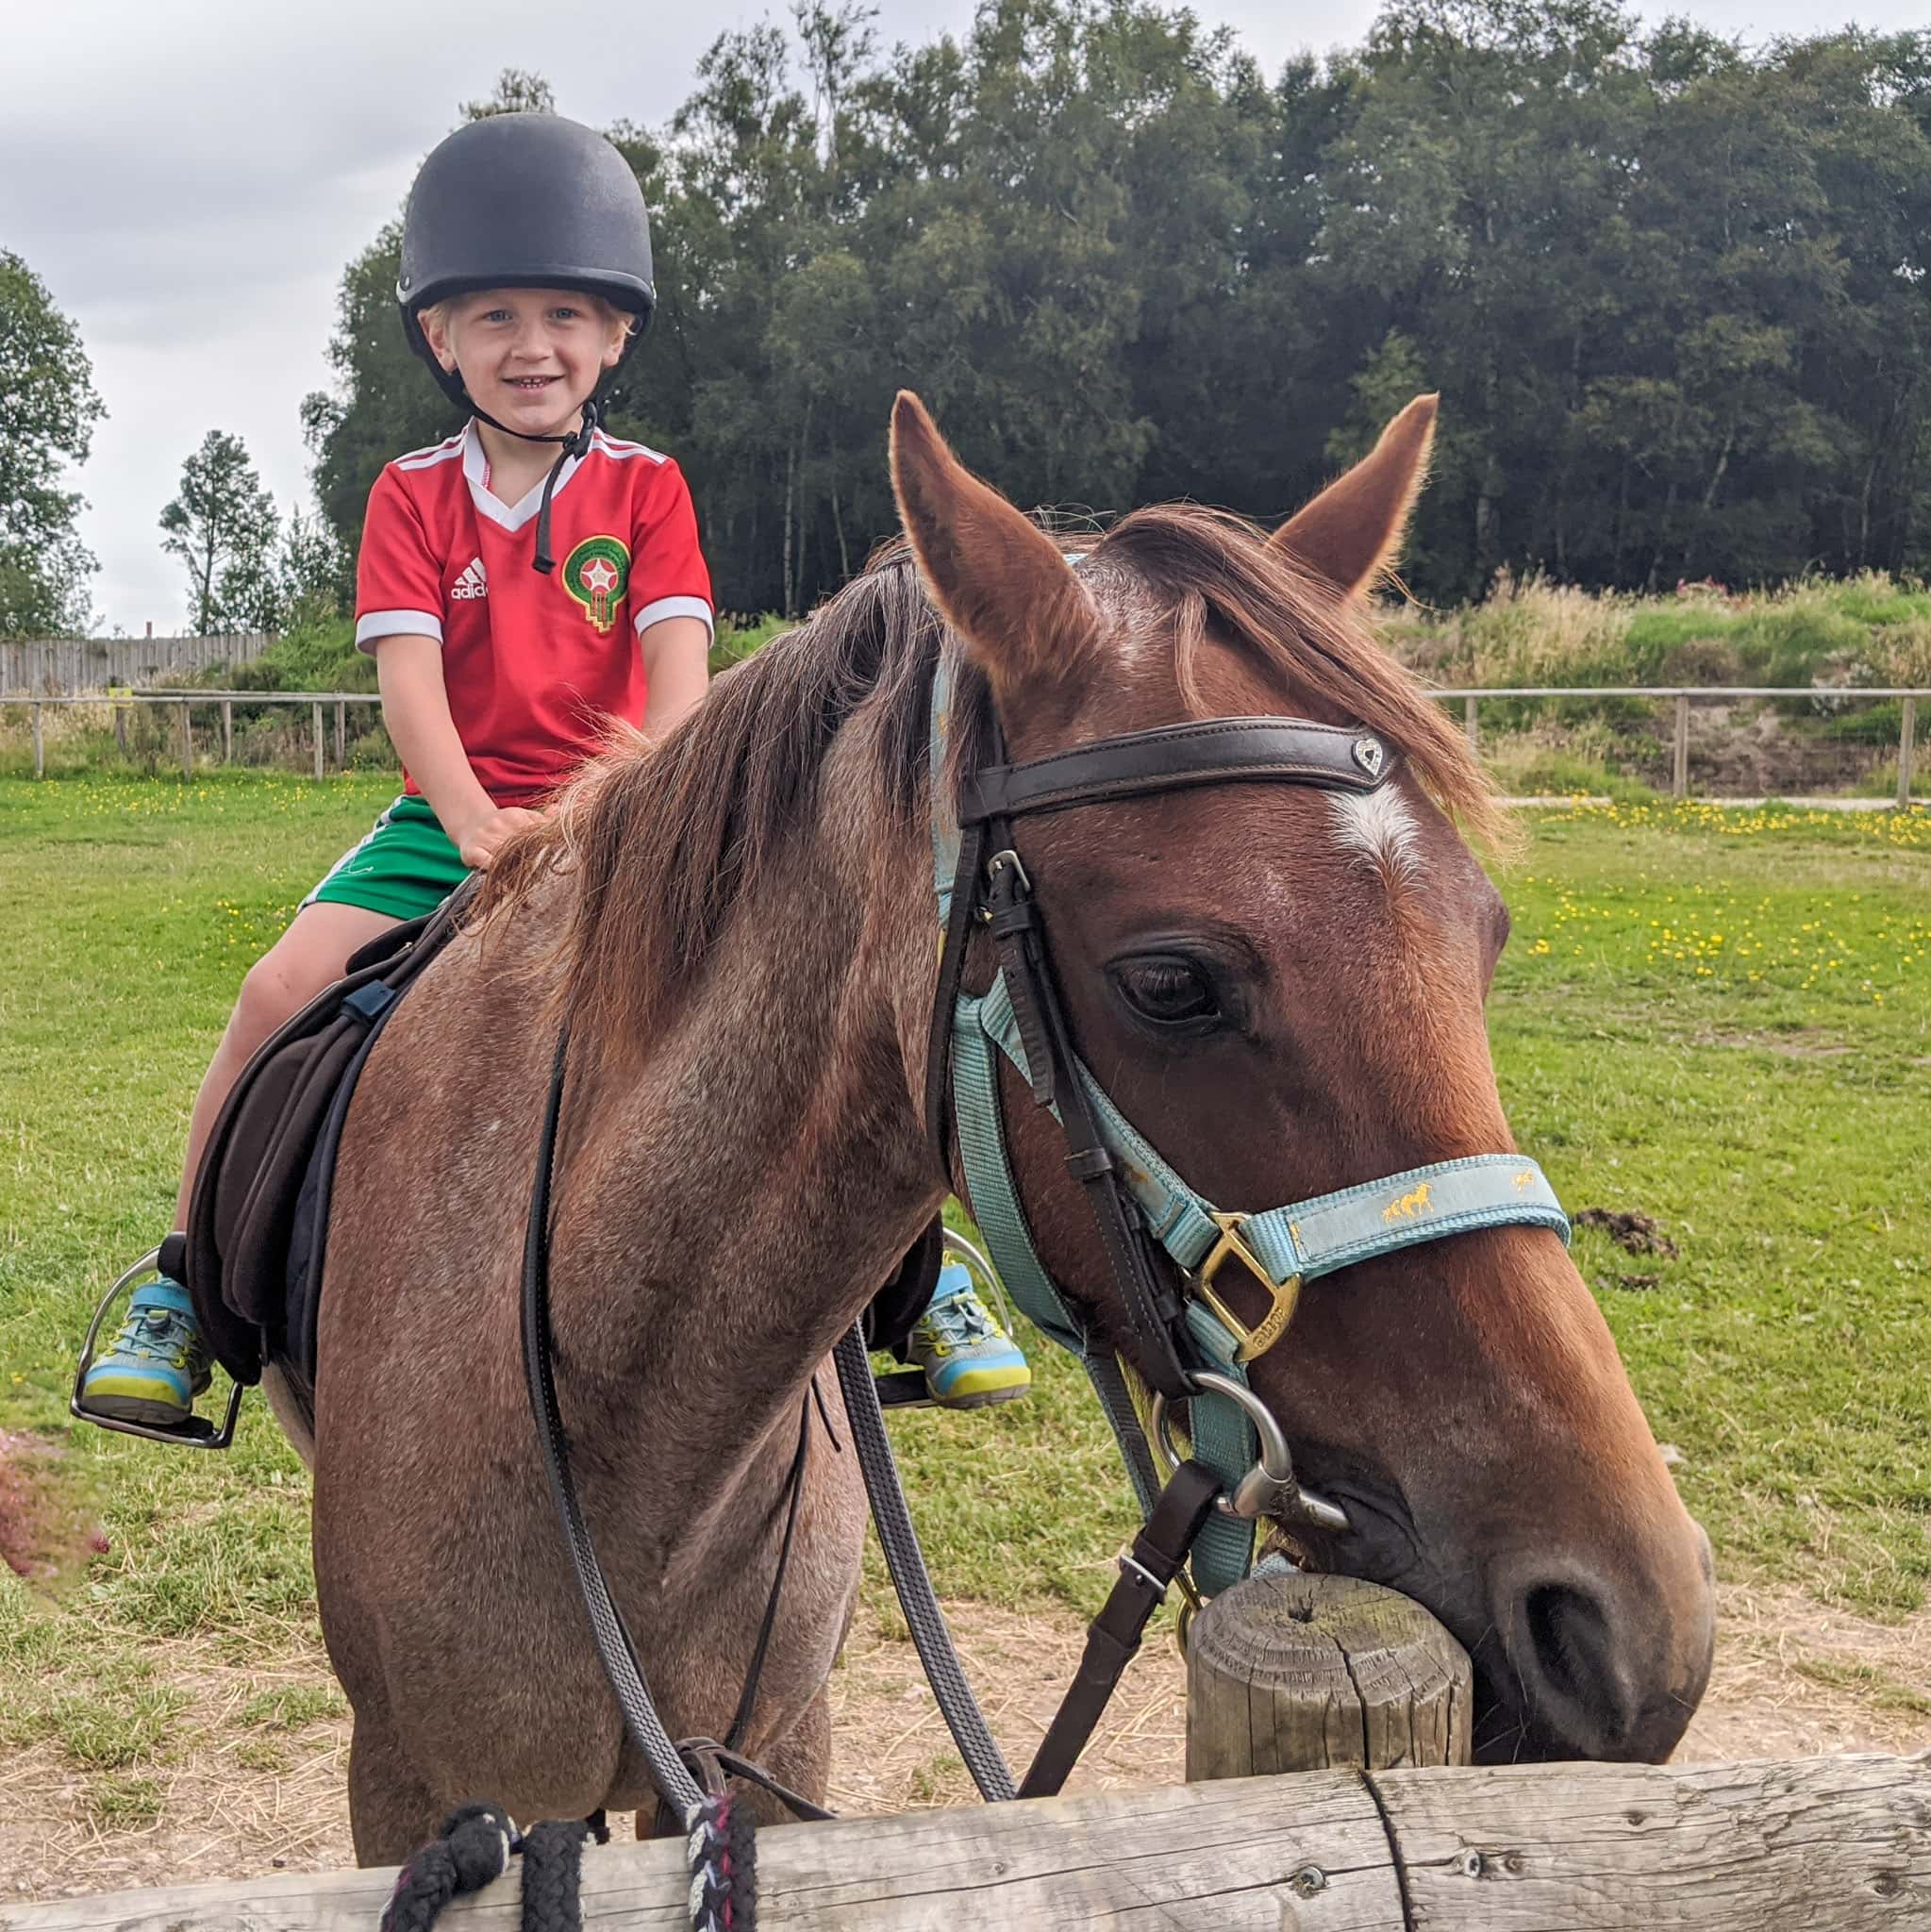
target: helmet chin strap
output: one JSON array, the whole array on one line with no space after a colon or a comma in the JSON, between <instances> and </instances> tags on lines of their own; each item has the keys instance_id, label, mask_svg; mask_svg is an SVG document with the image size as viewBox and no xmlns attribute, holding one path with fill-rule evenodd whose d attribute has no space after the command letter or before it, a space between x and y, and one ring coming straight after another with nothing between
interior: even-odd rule
<instances>
[{"instance_id":1,"label":"helmet chin strap","mask_svg":"<svg viewBox=\"0 0 1931 1932\"><path fill-rule=\"evenodd\" d=\"M464 397L474 416L499 432L526 441L560 444L558 456L545 478L538 520L533 569L548 575L556 563L551 550L552 499L564 464L573 458L581 459L590 450L591 438L600 422L600 406L594 393L583 403L581 427L566 436L531 435L504 425L474 403L464 390Z\"/></svg>"}]
</instances>

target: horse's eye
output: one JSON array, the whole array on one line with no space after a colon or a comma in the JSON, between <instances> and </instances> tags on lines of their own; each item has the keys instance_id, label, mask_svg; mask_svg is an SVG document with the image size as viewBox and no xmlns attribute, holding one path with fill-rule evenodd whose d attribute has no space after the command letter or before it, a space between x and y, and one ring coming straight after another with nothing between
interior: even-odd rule
<instances>
[{"instance_id":1,"label":"horse's eye","mask_svg":"<svg viewBox=\"0 0 1931 1932\"><path fill-rule=\"evenodd\" d=\"M1191 962L1172 955L1120 961L1113 969L1113 976L1125 1000L1140 1017L1157 1025L1194 1025L1218 1018L1221 1010L1215 989L1205 974Z\"/></svg>"}]
</instances>

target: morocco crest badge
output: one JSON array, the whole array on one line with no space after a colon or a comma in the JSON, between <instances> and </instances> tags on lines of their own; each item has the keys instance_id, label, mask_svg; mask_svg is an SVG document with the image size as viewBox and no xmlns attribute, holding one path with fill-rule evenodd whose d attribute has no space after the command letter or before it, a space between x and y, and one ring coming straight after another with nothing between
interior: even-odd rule
<instances>
[{"instance_id":1,"label":"morocco crest badge","mask_svg":"<svg viewBox=\"0 0 1931 1932\"><path fill-rule=\"evenodd\" d=\"M584 540L572 550L561 566L561 582L567 593L583 607L587 620L600 633L609 631L627 586L631 556L624 542L611 535L598 535Z\"/></svg>"}]
</instances>

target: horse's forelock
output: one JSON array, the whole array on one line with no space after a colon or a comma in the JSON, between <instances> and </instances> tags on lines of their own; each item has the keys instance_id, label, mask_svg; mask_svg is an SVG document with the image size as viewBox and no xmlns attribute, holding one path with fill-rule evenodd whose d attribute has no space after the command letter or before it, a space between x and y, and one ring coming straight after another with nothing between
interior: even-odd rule
<instances>
[{"instance_id":1,"label":"horse's forelock","mask_svg":"<svg viewBox=\"0 0 1931 1932\"><path fill-rule=\"evenodd\" d=\"M1134 511L1110 529L1092 555L1095 566L1115 561L1126 567L1163 602L1173 616L1178 684L1190 708L1206 715L1198 682L1199 655L1209 626L1246 651L1294 691L1324 699L1348 719L1376 733L1403 755L1437 801L1494 850L1511 844L1507 817L1476 757L1423 686L1375 641L1362 608L1304 574L1245 518L1194 505L1166 505Z\"/></svg>"}]
</instances>

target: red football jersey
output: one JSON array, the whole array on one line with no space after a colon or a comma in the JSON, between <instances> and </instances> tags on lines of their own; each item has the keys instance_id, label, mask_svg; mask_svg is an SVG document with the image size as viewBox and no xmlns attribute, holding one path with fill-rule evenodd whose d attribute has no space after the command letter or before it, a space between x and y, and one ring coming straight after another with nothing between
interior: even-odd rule
<instances>
[{"instance_id":1,"label":"red football jersey","mask_svg":"<svg viewBox=\"0 0 1931 1932\"><path fill-rule=\"evenodd\" d=\"M595 432L587 456L565 462L551 503L555 571L544 575L531 565L541 481L513 507L490 494L488 461L473 423L458 437L388 463L372 490L358 558L357 645L373 653L383 637L411 633L439 639L452 718L477 779L498 807L536 804L602 745L611 717L641 724L648 693L639 640L651 624L677 615L713 622L711 589L688 488L674 460L641 444Z\"/></svg>"}]
</instances>

